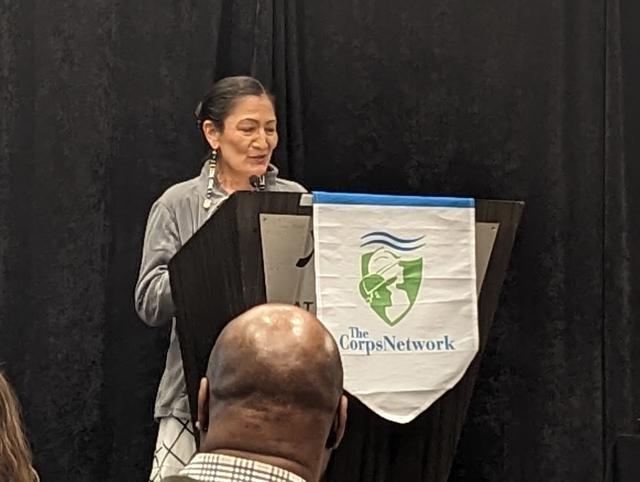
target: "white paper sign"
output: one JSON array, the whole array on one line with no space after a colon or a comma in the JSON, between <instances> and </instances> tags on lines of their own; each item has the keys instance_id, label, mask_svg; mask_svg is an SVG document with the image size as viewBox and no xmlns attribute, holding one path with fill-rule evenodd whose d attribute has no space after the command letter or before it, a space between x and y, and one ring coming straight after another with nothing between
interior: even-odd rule
<instances>
[{"instance_id":1,"label":"white paper sign","mask_svg":"<svg viewBox=\"0 0 640 482\"><path fill-rule=\"evenodd\" d=\"M314 313L316 309L314 264L312 259L313 255L313 243L311 231L312 224L310 216L296 215L260 214L260 223L265 280L266 297L268 302L295 304Z\"/></svg>"}]
</instances>

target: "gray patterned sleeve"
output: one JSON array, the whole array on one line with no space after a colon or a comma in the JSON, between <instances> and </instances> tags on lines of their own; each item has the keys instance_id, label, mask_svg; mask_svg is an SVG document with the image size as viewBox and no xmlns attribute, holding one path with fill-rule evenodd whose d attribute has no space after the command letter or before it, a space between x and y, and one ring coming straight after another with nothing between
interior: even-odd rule
<instances>
[{"instance_id":1,"label":"gray patterned sleeve","mask_svg":"<svg viewBox=\"0 0 640 482\"><path fill-rule=\"evenodd\" d=\"M168 263L173 256L181 247L175 219L170 210L158 200L152 207L149 216L146 229L140 271L135 290L135 307L138 314L143 321L150 326L160 326L170 321L174 315L175 310L172 298L169 278Z\"/></svg>"}]
</instances>

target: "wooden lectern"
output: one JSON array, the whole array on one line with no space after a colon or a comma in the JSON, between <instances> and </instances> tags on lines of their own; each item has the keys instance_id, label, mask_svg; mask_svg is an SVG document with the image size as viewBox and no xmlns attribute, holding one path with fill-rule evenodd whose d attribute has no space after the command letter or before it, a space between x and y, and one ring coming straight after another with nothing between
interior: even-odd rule
<instances>
[{"instance_id":1,"label":"wooden lectern","mask_svg":"<svg viewBox=\"0 0 640 482\"><path fill-rule=\"evenodd\" d=\"M197 392L200 378L205 373L210 351L218 335L228 322L249 308L267 301L260 224L260 216L266 214L312 216L311 205L300 201L304 194L272 192L239 192L230 196L174 257L169 265L173 299L177 309L177 331L181 347L192 417L195 421ZM410 424L400 425L381 419L356 400L350 398L349 421L344 442L334 456L326 478L330 481L408 481L445 482L448 477L490 328L497 306L517 228L524 206L522 202L477 200L476 205L476 222L497 224L497 230L479 294L479 323L480 345L478 353L459 383Z\"/></svg>"}]
</instances>

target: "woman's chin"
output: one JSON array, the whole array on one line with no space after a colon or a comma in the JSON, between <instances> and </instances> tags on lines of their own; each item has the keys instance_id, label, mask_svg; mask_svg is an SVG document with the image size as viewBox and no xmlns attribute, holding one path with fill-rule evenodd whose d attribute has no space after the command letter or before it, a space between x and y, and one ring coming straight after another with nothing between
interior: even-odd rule
<instances>
[{"instance_id":1,"label":"woman's chin","mask_svg":"<svg viewBox=\"0 0 640 482\"><path fill-rule=\"evenodd\" d=\"M268 160L267 162L257 163L252 164L248 170L247 171L248 175L250 176L254 175L259 176L265 175L269 165L269 164Z\"/></svg>"}]
</instances>

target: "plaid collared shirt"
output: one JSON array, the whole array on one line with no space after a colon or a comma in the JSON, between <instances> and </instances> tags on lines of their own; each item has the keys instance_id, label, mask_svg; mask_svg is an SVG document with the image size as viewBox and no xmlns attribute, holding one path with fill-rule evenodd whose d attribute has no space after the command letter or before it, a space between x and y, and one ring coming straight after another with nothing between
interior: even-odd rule
<instances>
[{"instance_id":1,"label":"plaid collared shirt","mask_svg":"<svg viewBox=\"0 0 640 482\"><path fill-rule=\"evenodd\" d=\"M205 453L198 453L179 473L183 476L187 476L198 481L213 482L306 482L304 479L284 469L260 462L247 459L219 454Z\"/></svg>"}]
</instances>

